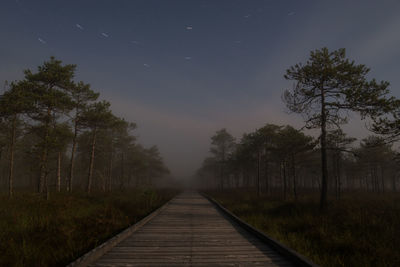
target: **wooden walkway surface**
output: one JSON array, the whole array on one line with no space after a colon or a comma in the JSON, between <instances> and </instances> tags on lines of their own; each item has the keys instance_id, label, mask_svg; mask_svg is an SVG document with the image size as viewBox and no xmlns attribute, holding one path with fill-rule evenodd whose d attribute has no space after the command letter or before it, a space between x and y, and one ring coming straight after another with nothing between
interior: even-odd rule
<instances>
[{"instance_id":1,"label":"wooden walkway surface","mask_svg":"<svg viewBox=\"0 0 400 267\"><path fill-rule=\"evenodd\" d=\"M218 211L206 198L195 192L184 192L173 199L163 211L146 224L101 257L90 266L293 266L284 257L278 254L268 246L241 228Z\"/></svg>"}]
</instances>

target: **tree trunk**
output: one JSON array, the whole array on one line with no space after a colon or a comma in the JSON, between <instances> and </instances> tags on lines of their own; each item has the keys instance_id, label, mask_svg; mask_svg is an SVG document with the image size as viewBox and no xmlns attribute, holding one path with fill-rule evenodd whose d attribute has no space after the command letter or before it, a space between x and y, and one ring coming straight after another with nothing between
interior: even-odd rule
<instances>
[{"instance_id":1,"label":"tree trunk","mask_svg":"<svg viewBox=\"0 0 400 267\"><path fill-rule=\"evenodd\" d=\"M386 192L385 191L385 187L384 174L384 169L382 165L382 164L380 165L381 171L381 179L382 193Z\"/></svg>"},{"instance_id":2,"label":"tree trunk","mask_svg":"<svg viewBox=\"0 0 400 267\"><path fill-rule=\"evenodd\" d=\"M224 185L224 171L223 162L221 163L220 172L220 190L223 191Z\"/></svg>"},{"instance_id":3,"label":"tree trunk","mask_svg":"<svg viewBox=\"0 0 400 267\"><path fill-rule=\"evenodd\" d=\"M336 199L339 199L340 191L340 168L339 164L340 156L340 152L338 151L334 151L332 158L332 162L334 175L334 177L335 195Z\"/></svg>"},{"instance_id":4,"label":"tree trunk","mask_svg":"<svg viewBox=\"0 0 400 267\"><path fill-rule=\"evenodd\" d=\"M12 125L10 148L9 163L9 197L11 198L13 195L13 181L14 161L14 154L16 135L16 128L17 116L16 114L13 116Z\"/></svg>"},{"instance_id":5,"label":"tree trunk","mask_svg":"<svg viewBox=\"0 0 400 267\"><path fill-rule=\"evenodd\" d=\"M122 151L121 158L121 174L120 189L122 191L124 187L124 175L125 177L124 168L124 154Z\"/></svg>"},{"instance_id":6,"label":"tree trunk","mask_svg":"<svg viewBox=\"0 0 400 267\"><path fill-rule=\"evenodd\" d=\"M293 182L293 191L295 199L296 201L297 199L297 193L296 182L297 184L296 179L296 174L295 157L293 153L292 154L292 166Z\"/></svg>"},{"instance_id":7,"label":"tree trunk","mask_svg":"<svg viewBox=\"0 0 400 267\"><path fill-rule=\"evenodd\" d=\"M106 175L108 172L108 170L105 166L102 173L101 171L102 185L102 189L104 193L106 192L107 188L107 175Z\"/></svg>"},{"instance_id":8,"label":"tree trunk","mask_svg":"<svg viewBox=\"0 0 400 267\"><path fill-rule=\"evenodd\" d=\"M48 198L47 194L48 194L47 172L47 163L48 149L49 129L50 121L52 116L51 113L52 111L49 107L47 110L47 117L45 125L44 145L41 157L40 164L39 188L39 193L43 193L46 192L46 198Z\"/></svg>"},{"instance_id":9,"label":"tree trunk","mask_svg":"<svg viewBox=\"0 0 400 267\"><path fill-rule=\"evenodd\" d=\"M73 188L73 183L74 165L74 157L76 152L77 144L77 134L78 136L77 122L75 122L74 131L74 135L72 141L72 145L70 162L69 171L69 175L67 185L67 190L68 192L72 192Z\"/></svg>"},{"instance_id":10,"label":"tree trunk","mask_svg":"<svg viewBox=\"0 0 400 267\"><path fill-rule=\"evenodd\" d=\"M269 185L269 163L267 159L267 152L265 155L266 157L264 170L265 172L265 186L266 194L268 195L270 190Z\"/></svg>"},{"instance_id":11,"label":"tree trunk","mask_svg":"<svg viewBox=\"0 0 400 267\"><path fill-rule=\"evenodd\" d=\"M49 200L50 198L49 182L47 178L47 172L46 174L45 183L45 187L46 193L45 191L46 196L46 200Z\"/></svg>"},{"instance_id":12,"label":"tree trunk","mask_svg":"<svg viewBox=\"0 0 400 267\"><path fill-rule=\"evenodd\" d=\"M238 189L240 186L240 179L241 181L240 176L240 172L238 171L236 171L233 177L234 181L234 188Z\"/></svg>"},{"instance_id":13,"label":"tree trunk","mask_svg":"<svg viewBox=\"0 0 400 267\"><path fill-rule=\"evenodd\" d=\"M40 163L40 167L39 186L39 193L44 193L46 189L46 182L47 162L47 141L42 152Z\"/></svg>"},{"instance_id":14,"label":"tree trunk","mask_svg":"<svg viewBox=\"0 0 400 267\"><path fill-rule=\"evenodd\" d=\"M338 166L336 166L337 172L337 199L340 199L341 193L341 187L342 183L341 178L341 158L340 154L338 155L337 156L337 161L336 165Z\"/></svg>"},{"instance_id":15,"label":"tree trunk","mask_svg":"<svg viewBox=\"0 0 400 267\"><path fill-rule=\"evenodd\" d=\"M283 171L282 169L283 172L283 199L286 200L287 187L286 176L286 163L284 160L282 164L283 168L282 167Z\"/></svg>"},{"instance_id":16,"label":"tree trunk","mask_svg":"<svg viewBox=\"0 0 400 267\"><path fill-rule=\"evenodd\" d=\"M91 192L92 177L94 162L95 152L96 138L97 132L97 128L94 128L93 132L92 141L92 145L90 161L89 166L88 178L87 185L87 193L90 194Z\"/></svg>"},{"instance_id":17,"label":"tree trunk","mask_svg":"<svg viewBox=\"0 0 400 267\"><path fill-rule=\"evenodd\" d=\"M260 166L261 168L260 163L260 152L258 148L257 153L257 196L260 196Z\"/></svg>"},{"instance_id":18,"label":"tree trunk","mask_svg":"<svg viewBox=\"0 0 400 267\"><path fill-rule=\"evenodd\" d=\"M326 140L326 116L325 97L325 93L323 88L321 86L321 135L320 139L321 149L322 177L322 181L320 200L320 211L321 211L325 210L327 203L327 199L328 177L327 155Z\"/></svg>"},{"instance_id":19,"label":"tree trunk","mask_svg":"<svg viewBox=\"0 0 400 267\"><path fill-rule=\"evenodd\" d=\"M111 192L112 190L112 176L113 162L114 152L113 154L114 150L113 139L112 137L111 146L111 150L110 157L109 168L108 185L108 191Z\"/></svg>"},{"instance_id":20,"label":"tree trunk","mask_svg":"<svg viewBox=\"0 0 400 267\"><path fill-rule=\"evenodd\" d=\"M61 152L58 152L57 167L57 191L60 192L61 192Z\"/></svg>"}]
</instances>

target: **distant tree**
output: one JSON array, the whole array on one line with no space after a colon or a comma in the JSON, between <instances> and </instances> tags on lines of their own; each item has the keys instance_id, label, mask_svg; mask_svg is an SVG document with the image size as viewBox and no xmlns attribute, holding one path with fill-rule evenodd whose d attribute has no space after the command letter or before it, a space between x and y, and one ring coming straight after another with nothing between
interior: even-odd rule
<instances>
[{"instance_id":1,"label":"distant tree","mask_svg":"<svg viewBox=\"0 0 400 267\"><path fill-rule=\"evenodd\" d=\"M256 131L248 134L244 134L241 140L241 145L247 148L245 149L247 150L242 150L242 152L246 151L247 153L247 157L255 162L254 166L255 164L256 170L255 169L256 176L256 183L257 195L259 196L261 193L261 187L260 183L261 173L261 158L263 150L263 145L265 140L264 137L260 131L256 130Z\"/></svg>"},{"instance_id":2,"label":"distant tree","mask_svg":"<svg viewBox=\"0 0 400 267\"><path fill-rule=\"evenodd\" d=\"M4 126L9 132L7 140L8 139L5 143L9 145L9 172L8 176L9 186L9 197L12 197L13 193L14 167L14 162L15 146L19 135L17 134L21 132L21 122L20 118L27 110L29 105L27 99L25 92L21 83L14 82L10 84L10 89L5 92L0 98L0 116L3 122Z\"/></svg>"},{"instance_id":3,"label":"distant tree","mask_svg":"<svg viewBox=\"0 0 400 267\"><path fill-rule=\"evenodd\" d=\"M384 138L377 136L372 135L365 138L361 140L360 147L355 151L358 155L358 162L363 170L365 177L365 183L367 187L367 190L370 189L374 192L384 192L385 188L385 172L389 171L390 169L394 169L392 165L394 164L395 157L395 153L392 149L392 144L387 144Z\"/></svg>"},{"instance_id":4,"label":"distant tree","mask_svg":"<svg viewBox=\"0 0 400 267\"><path fill-rule=\"evenodd\" d=\"M346 111L355 111L360 113L363 117L367 115L375 116L380 109L388 104L386 96L389 92L387 88L389 83L383 81L379 83L375 80L367 81L366 76L370 70L363 65L357 65L353 62L345 58L345 49L341 49L331 52L326 48L322 48L311 52L309 60L304 65L300 63L289 68L284 76L288 80L294 80L296 83L293 89L284 91L283 99L290 111L304 115L307 128L319 128L321 132L320 138L322 170L322 184L320 202L320 209L322 210L326 207L328 182L327 149L326 139L327 133L327 128L331 126L337 126L347 122L347 115Z\"/></svg>"},{"instance_id":5,"label":"distant tree","mask_svg":"<svg viewBox=\"0 0 400 267\"><path fill-rule=\"evenodd\" d=\"M211 146L212 144L210 151L214 156L219 165L220 172L219 176L220 182L220 188L222 191L224 184L225 172L226 162L228 158L228 156L232 151L234 147L235 143L235 141L233 137L230 133L227 132L225 128L222 129L217 131L211 138Z\"/></svg>"},{"instance_id":6,"label":"distant tree","mask_svg":"<svg viewBox=\"0 0 400 267\"><path fill-rule=\"evenodd\" d=\"M59 124L55 123L53 127L54 127L53 132L54 130L54 137L52 147L57 156L56 181L56 188L59 193L61 190L61 182L62 156L67 148L68 145L73 137L73 134L70 127L67 123L63 123Z\"/></svg>"},{"instance_id":7,"label":"distant tree","mask_svg":"<svg viewBox=\"0 0 400 267\"><path fill-rule=\"evenodd\" d=\"M73 183L75 160L75 155L77 146L77 142L79 133L84 127L82 120L84 119L82 117L88 105L97 100L99 94L94 92L90 89L90 85L80 82L76 84L75 83L68 89L68 93L72 101L73 115L72 113L73 132L71 153L70 158L69 173L67 181L67 191L71 192L73 188Z\"/></svg>"},{"instance_id":8,"label":"distant tree","mask_svg":"<svg viewBox=\"0 0 400 267\"><path fill-rule=\"evenodd\" d=\"M115 120L115 116L111 112L110 107L110 103L106 101L97 102L89 106L85 111L82 116L82 122L84 126L90 129L92 137L91 138L91 146L90 159L88 171L87 182L87 188L86 190L89 195L91 193L92 183L93 170L95 155L96 143L98 131L102 129L106 129L112 126L112 124Z\"/></svg>"},{"instance_id":9,"label":"distant tree","mask_svg":"<svg viewBox=\"0 0 400 267\"><path fill-rule=\"evenodd\" d=\"M198 177L202 180L201 183L206 185L206 187L211 188L216 188L220 185L216 183L215 177L217 177L219 172L219 166L214 157L208 157L203 160L201 168L199 169L197 173Z\"/></svg>"},{"instance_id":10,"label":"distant tree","mask_svg":"<svg viewBox=\"0 0 400 267\"><path fill-rule=\"evenodd\" d=\"M141 184L144 184L144 180L146 179L145 173L147 172L146 167L146 158L144 157L145 149L142 145L138 144L133 144L129 147L128 154L128 161L130 164L128 165L129 175L131 177L135 179L135 183L137 187Z\"/></svg>"},{"instance_id":11,"label":"distant tree","mask_svg":"<svg viewBox=\"0 0 400 267\"><path fill-rule=\"evenodd\" d=\"M335 180L335 188L336 198L339 199L340 197L342 181L341 180L341 166L343 156L343 152L350 152L349 146L358 139L355 138L347 137L345 133L341 129L337 129L327 133L327 146L330 151L332 156L333 173Z\"/></svg>"},{"instance_id":12,"label":"distant tree","mask_svg":"<svg viewBox=\"0 0 400 267\"><path fill-rule=\"evenodd\" d=\"M266 192L268 193L270 189L270 169L269 167L272 160L274 156L274 152L272 151L276 150L276 147L278 138L278 134L282 127L277 125L271 124L266 124L266 125L258 130L259 134L261 135L263 140L264 158L264 168L265 182Z\"/></svg>"},{"instance_id":13,"label":"distant tree","mask_svg":"<svg viewBox=\"0 0 400 267\"><path fill-rule=\"evenodd\" d=\"M284 164L288 164L291 168L293 190L293 194L296 200L297 198L297 175L296 171L297 163L296 159L299 154L304 153L313 149L315 145L315 143L312 137L306 135L298 130L290 126L287 126L279 131L279 136L277 150L280 150L281 154L283 152L282 157L284 161Z\"/></svg>"},{"instance_id":14,"label":"distant tree","mask_svg":"<svg viewBox=\"0 0 400 267\"><path fill-rule=\"evenodd\" d=\"M113 162L115 150L119 153L120 157L120 186L121 190L124 187L126 159L128 151L133 144L136 138L130 133L136 128L136 123L130 123L120 118L116 118L111 124L107 132L110 138L109 169L109 178L108 176L109 191L111 191L112 178Z\"/></svg>"},{"instance_id":15,"label":"distant tree","mask_svg":"<svg viewBox=\"0 0 400 267\"><path fill-rule=\"evenodd\" d=\"M153 184L153 179L166 174L169 174L169 171L164 164L158 148L157 146L153 146L149 148L144 150L145 154L144 154L146 170L146 173L148 184L151 185Z\"/></svg>"}]
</instances>

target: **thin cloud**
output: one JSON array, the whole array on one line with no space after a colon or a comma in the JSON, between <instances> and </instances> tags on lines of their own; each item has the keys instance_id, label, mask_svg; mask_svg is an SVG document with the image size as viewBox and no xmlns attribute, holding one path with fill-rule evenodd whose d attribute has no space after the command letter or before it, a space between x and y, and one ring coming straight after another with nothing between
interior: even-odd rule
<instances>
[{"instance_id":1,"label":"thin cloud","mask_svg":"<svg viewBox=\"0 0 400 267\"><path fill-rule=\"evenodd\" d=\"M186 26L186 30L192 30L194 28L191 26Z\"/></svg>"},{"instance_id":2,"label":"thin cloud","mask_svg":"<svg viewBox=\"0 0 400 267\"><path fill-rule=\"evenodd\" d=\"M76 27L81 30L85 30L84 29L80 24L76 24Z\"/></svg>"},{"instance_id":3,"label":"thin cloud","mask_svg":"<svg viewBox=\"0 0 400 267\"><path fill-rule=\"evenodd\" d=\"M109 36L109 35L103 32L104 33L101 33L102 36L108 38Z\"/></svg>"},{"instance_id":4,"label":"thin cloud","mask_svg":"<svg viewBox=\"0 0 400 267\"><path fill-rule=\"evenodd\" d=\"M290 12L286 15L291 16L292 16L296 14L295 12Z\"/></svg>"}]
</instances>

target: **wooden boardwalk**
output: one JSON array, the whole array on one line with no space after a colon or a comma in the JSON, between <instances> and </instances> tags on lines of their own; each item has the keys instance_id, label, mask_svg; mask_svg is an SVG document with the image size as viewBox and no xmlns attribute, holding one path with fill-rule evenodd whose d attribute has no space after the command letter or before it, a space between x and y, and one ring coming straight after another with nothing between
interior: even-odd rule
<instances>
[{"instance_id":1,"label":"wooden boardwalk","mask_svg":"<svg viewBox=\"0 0 400 267\"><path fill-rule=\"evenodd\" d=\"M90 266L293 266L287 260L255 237L251 235L222 214L206 199L196 192L184 192L173 199L163 211L146 224L101 257Z\"/></svg>"}]
</instances>

